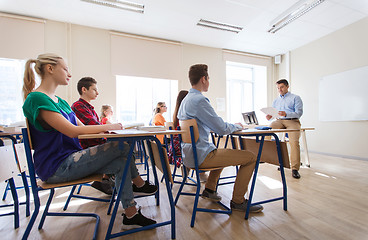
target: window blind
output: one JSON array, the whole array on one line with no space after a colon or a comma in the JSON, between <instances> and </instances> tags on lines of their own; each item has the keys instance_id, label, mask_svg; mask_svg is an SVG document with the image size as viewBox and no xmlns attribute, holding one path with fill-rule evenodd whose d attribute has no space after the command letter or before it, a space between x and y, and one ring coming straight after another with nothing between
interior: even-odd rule
<instances>
[{"instance_id":1,"label":"window blind","mask_svg":"<svg viewBox=\"0 0 368 240\"><path fill-rule=\"evenodd\" d=\"M44 35L45 21L40 19L33 18L14 15L2 13L0 13L0 30L1 34L0 43L0 57L5 58L19 59L23 59L36 58L40 54L44 52Z\"/></svg>"},{"instance_id":2,"label":"window blind","mask_svg":"<svg viewBox=\"0 0 368 240\"><path fill-rule=\"evenodd\" d=\"M182 45L181 43L164 40L150 38L121 33L111 32L111 70L113 75L133 76L144 77L168 79L181 79L182 54Z\"/></svg>"}]
</instances>

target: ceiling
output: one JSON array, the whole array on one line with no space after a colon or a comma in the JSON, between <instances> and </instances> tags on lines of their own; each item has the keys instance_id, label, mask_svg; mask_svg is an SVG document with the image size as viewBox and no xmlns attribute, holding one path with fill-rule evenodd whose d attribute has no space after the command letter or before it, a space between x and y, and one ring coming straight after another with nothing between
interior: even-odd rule
<instances>
[{"instance_id":1,"label":"ceiling","mask_svg":"<svg viewBox=\"0 0 368 240\"><path fill-rule=\"evenodd\" d=\"M285 53L324 36L368 16L368 0L327 0L309 12L288 25L274 34L269 33L270 22L299 0L153 0L129 0L129 1L144 4L144 14L92 4L78 0L0 0L0 12L10 13L77 24L128 33L211 47L240 51L271 56ZM200 19L204 19L243 27L242 31L237 34L232 32L221 31L196 25Z\"/></svg>"}]
</instances>

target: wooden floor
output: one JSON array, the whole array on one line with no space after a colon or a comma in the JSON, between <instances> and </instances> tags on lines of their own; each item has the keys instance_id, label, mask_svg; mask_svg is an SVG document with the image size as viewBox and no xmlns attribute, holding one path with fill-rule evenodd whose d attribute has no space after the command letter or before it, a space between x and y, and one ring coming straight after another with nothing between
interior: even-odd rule
<instances>
[{"instance_id":1,"label":"wooden floor","mask_svg":"<svg viewBox=\"0 0 368 240\"><path fill-rule=\"evenodd\" d=\"M250 215L249 221L244 219L244 213L235 212L229 215L206 213L198 213L194 228L189 227L193 202L193 198L188 196L182 196L176 208L176 239L258 239L262 240L273 239L335 239L368 239L368 162L314 154L310 154L311 162L311 168L302 168L300 172L302 177L298 180L292 178L290 170L286 170L286 175L288 187L288 211L283 210L281 201L265 204L263 213ZM29 239L43 239L48 240L69 239L91 239L94 220L82 218L47 217L42 231L37 229L40 216L31 232ZM266 198L281 196L281 188L279 173L276 166L261 164L255 191L255 200L262 200ZM95 212L100 215L101 219L98 239L104 239L110 217L106 215L107 204L76 199L72 201L68 211L89 212ZM155 207L155 201L153 197L141 198L137 200L144 214L159 221L169 220L170 211L165 191L161 191L161 203L159 207ZM20 229L13 230L13 216L0 217L0 239L21 239L29 219L25 217L24 205L20 209ZM159 228L129 235L117 239L171 239L170 226L164 226ZM57 191L52 207L56 211L60 212L68 193L67 189ZM222 196L224 204L229 204L232 191L232 185L227 185L219 188L219 192ZM84 187L81 193L97 196L102 196L99 192L89 187ZM119 213L114 226L114 231L120 231L122 209L119 209ZM201 199L199 205L208 206L213 204ZM0 192L2 195L5 184L0 183ZM172 188L175 196L178 189L177 185ZM42 203L45 203L46 196L42 196ZM233 171L230 167L225 173ZM5 212L2 208L0 213ZM22 191L18 191L21 196ZM11 199L10 194L7 199Z\"/></svg>"}]
</instances>

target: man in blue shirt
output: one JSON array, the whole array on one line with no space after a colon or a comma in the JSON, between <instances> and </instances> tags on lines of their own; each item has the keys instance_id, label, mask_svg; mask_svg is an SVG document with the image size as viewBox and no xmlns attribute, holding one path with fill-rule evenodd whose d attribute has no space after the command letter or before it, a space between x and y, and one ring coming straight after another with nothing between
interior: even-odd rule
<instances>
[{"instance_id":1,"label":"man in blue shirt","mask_svg":"<svg viewBox=\"0 0 368 240\"><path fill-rule=\"evenodd\" d=\"M211 130L220 135L230 134L235 131L241 130L242 126L240 123L236 124L225 123L222 118L218 116L210 104L209 99L202 95L202 92L207 92L209 87L208 67L204 64L198 64L190 67L189 74L189 79L192 86L187 95L183 100L180 106L177 116L179 120L196 119L198 126L199 134L199 138L196 143L199 168L206 168L235 166L240 165L240 167L235 181L232 199L230 203L232 210L241 211L246 211L247 200L244 197L251 177L253 173L255 165L256 157L253 153L244 150L222 149L216 149L215 145L209 141L209 135ZM217 182L223 169L219 169L210 172L205 188L202 194L203 198L214 201L221 201L221 196L218 195L216 191ZM182 149L184 165L193 168L195 166L191 144L182 143ZM250 212L260 212L264 208L260 205L251 206Z\"/></svg>"},{"instance_id":2,"label":"man in blue shirt","mask_svg":"<svg viewBox=\"0 0 368 240\"><path fill-rule=\"evenodd\" d=\"M271 123L270 126L275 129L301 129L301 125L299 119L303 113L303 103L300 97L288 91L289 87L288 80L282 79L278 81L277 80L276 85L279 93L279 97L273 101L273 107L277 109L280 117ZM300 165L300 143L299 145L300 132L294 132L292 133L288 133L291 153L292 177L299 179L300 177L299 171ZM268 121L272 118L269 114L266 117Z\"/></svg>"}]
</instances>

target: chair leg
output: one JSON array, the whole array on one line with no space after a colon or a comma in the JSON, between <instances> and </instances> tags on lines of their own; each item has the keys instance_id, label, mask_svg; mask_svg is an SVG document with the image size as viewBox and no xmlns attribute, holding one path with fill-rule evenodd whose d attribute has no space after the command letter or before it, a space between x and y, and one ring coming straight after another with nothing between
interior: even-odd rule
<instances>
[{"instance_id":1,"label":"chair leg","mask_svg":"<svg viewBox=\"0 0 368 240\"><path fill-rule=\"evenodd\" d=\"M27 173L23 172L21 174L22 179L25 192L26 200L25 204L26 206L26 217L30 216L30 192L28 183L26 174Z\"/></svg>"},{"instance_id":2,"label":"chair leg","mask_svg":"<svg viewBox=\"0 0 368 240\"><path fill-rule=\"evenodd\" d=\"M144 147L143 142L141 144L143 156L144 160L145 168L147 176L147 181L150 181L150 175L149 170L148 157L146 151Z\"/></svg>"},{"instance_id":3,"label":"chair leg","mask_svg":"<svg viewBox=\"0 0 368 240\"><path fill-rule=\"evenodd\" d=\"M178 201L181 194L183 188L185 184L185 182L187 178L187 173L185 169L185 167L186 166L182 165L184 170L182 174L183 176L183 178L177 194L175 199L174 204L176 205Z\"/></svg>"},{"instance_id":4,"label":"chair leg","mask_svg":"<svg viewBox=\"0 0 368 240\"><path fill-rule=\"evenodd\" d=\"M37 192L34 192L37 190L33 190L34 202L34 208L35 206L33 213L25 231L23 235L22 240L27 240L30 233L32 229L39 212L40 206L40 200Z\"/></svg>"},{"instance_id":5,"label":"chair leg","mask_svg":"<svg viewBox=\"0 0 368 240\"><path fill-rule=\"evenodd\" d=\"M48 214L49 208L51 204L55 191L54 189L50 189L50 192L48 200L46 204L44 212L42 216L39 224L38 229L42 229L45 219Z\"/></svg>"},{"instance_id":6,"label":"chair leg","mask_svg":"<svg viewBox=\"0 0 368 240\"><path fill-rule=\"evenodd\" d=\"M77 191L77 195L78 193L79 195L82 188L83 184L80 184Z\"/></svg>"},{"instance_id":7,"label":"chair leg","mask_svg":"<svg viewBox=\"0 0 368 240\"><path fill-rule=\"evenodd\" d=\"M14 204L14 227L16 230L19 226L19 202L16 190L15 184L13 178L12 178L8 180L8 184L9 184L13 199Z\"/></svg>"},{"instance_id":8,"label":"chair leg","mask_svg":"<svg viewBox=\"0 0 368 240\"><path fill-rule=\"evenodd\" d=\"M8 190L10 190L9 181L8 181L5 189L4 192L2 199L4 201L6 198Z\"/></svg>"},{"instance_id":9,"label":"chair leg","mask_svg":"<svg viewBox=\"0 0 368 240\"><path fill-rule=\"evenodd\" d=\"M177 167L176 161L174 159L174 168L172 176L173 180L174 182L175 180L175 179Z\"/></svg>"},{"instance_id":10,"label":"chair leg","mask_svg":"<svg viewBox=\"0 0 368 240\"><path fill-rule=\"evenodd\" d=\"M67 200L66 201L66 202L63 209L65 211L67 208L69 204L71 199L74 195L74 192L77 186L78 185L74 185L71 190Z\"/></svg>"},{"instance_id":11,"label":"chair leg","mask_svg":"<svg viewBox=\"0 0 368 240\"><path fill-rule=\"evenodd\" d=\"M191 224L191 225L189 226L194 227L195 221L197 210L199 198L200 192L200 180L198 171L195 171L196 176L197 180L197 187L196 191L195 200L194 202L192 215Z\"/></svg>"}]
</instances>

